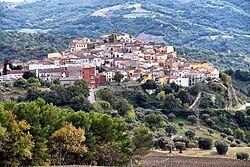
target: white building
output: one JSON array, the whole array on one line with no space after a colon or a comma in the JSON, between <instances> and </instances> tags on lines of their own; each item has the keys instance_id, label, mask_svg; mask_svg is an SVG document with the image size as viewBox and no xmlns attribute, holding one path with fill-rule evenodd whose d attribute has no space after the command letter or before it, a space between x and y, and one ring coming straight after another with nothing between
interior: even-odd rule
<instances>
[{"instance_id":1,"label":"white building","mask_svg":"<svg viewBox=\"0 0 250 167\"><path fill-rule=\"evenodd\" d=\"M41 61L43 62L38 62L36 63L32 62L28 63L28 69L31 70L47 69L52 69L59 68L59 66L54 64L50 62L45 62Z\"/></svg>"},{"instance_id":2,"label":"white building","mask_svg":"<svg viewBox=\"0 0 250 167\"><path fill-rule=\"evenodd\" d=\"M183 76L183 78L179 76L171 76L169 80L169 83L173 83L172 82L176 83L176 84L181 86L184 87L189 87L189 78L186 77L185 79Z\"/></svg>"}]
</instances>

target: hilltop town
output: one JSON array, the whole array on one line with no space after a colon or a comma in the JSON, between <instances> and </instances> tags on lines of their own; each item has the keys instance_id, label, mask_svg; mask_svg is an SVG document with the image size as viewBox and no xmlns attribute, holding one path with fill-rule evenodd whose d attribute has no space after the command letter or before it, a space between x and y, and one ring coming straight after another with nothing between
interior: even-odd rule
<instances>
[{"instance_id":1,"label":"hilltop town","mask_svg":"<svg viewBox=\"0 0 250 167\"><path fill-rule=\"evenodd\" d=\"M226 158L247 160L249 156L249 109L245 103L246 97L233 87L233 79L225 72L220 72L212 63L192 61L179 57L173 46L165 45L147 44L126 33L119 33L115 32L101 36L96 40L85 38L76 38L69 42L68 47L58 53L48 53L43 60L31 60L25 63L18 60L6 60L1 68L0 85L0 116L0 137L3 141L0 145L0 165L16 163L20 166L29 165L33 166L66 165L86 165L119 166L128 164L146 166L166 164L165 160L171 156L171 164L185 162L183 166L196 166L205 161L208 166L217 166L218 158ZM249 73L238 71L228 71L231 75L240 76L248 81L250 77ZM249 161L241 161L231 160L232 166L246 166ZM205 156L195 162L191 157L194 153L198 156ZM15 151L14 146L18 149L24 158L20 159ZM151 151L152 147L157 151Z\"/></svg>"},{"instance_id":2,"label":"hilltop town","mask_svg":"<svg viewBox=\"0 0 250 167\"><path fill-rule=\"evenodd\" d=\"M115 30L113 34L108 34L102 35L99 39L93 40L86 38L74 38L67 48L59 53L48 53L47 58L40 60L31 60L26 63L21 62L17 60L5 61L6 68L4 72L4 66L0 66L0 73L5 75L1 75L1 81L15 80L20 77L25 73L34 72L41 80L50 82L56 79L59 79L61 84L73 84L76 79L84 79L89 83L89 87L96 87L101 85L105 85L112 82L116 82L115 75L121 74L120 82L145 82L148 80L153 80L160 84L167 84L173 82L181 86L186 87L203 82L208 78L215 79L219 79L219 70L212 64L208 62L197 62L191 61L178 57L173 46L165 45L167 46L147 44L126 33L119 33ZM23 69L11 69L10 66L23 66Z\"/></svg>"}]
</instances>

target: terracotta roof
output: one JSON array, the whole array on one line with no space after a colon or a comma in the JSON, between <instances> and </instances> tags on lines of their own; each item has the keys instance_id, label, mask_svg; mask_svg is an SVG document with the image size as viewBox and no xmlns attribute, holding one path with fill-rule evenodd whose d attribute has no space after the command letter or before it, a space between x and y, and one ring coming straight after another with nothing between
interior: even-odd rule
<instances>
[{"instance_id":1,"label":"terracotta roof","mask_svg":"<svg viewBox=\"0 0 250 167\"><path fill-rule=\"evenodd\" d=\"M112 59L115 61L122 61L123 59L124 58L117 57Z\"/></svg>"},{"instance_id":2,"label":"terracotta roof","mask_svg":"<svg viewBox=\"0 0 250 167\"><path fill-rule=\"evenodd\" d=\"M120 64L126 65L130 63L131 62L125 61L121 62Z\"/></svg>"},{"instance_id":3,"label":"terracotta roof","mask_svg":"<svg viewBox=\"0 0 250 167\"><path fill-rule=\"evenodd\" d=\"M100 58L94 55L83 55L78 58L83 59L87 59L98 58Z\"/></svg>"},{"instance_id":4,"label":"terracotta roof","mask_svg":"<svg viewBox=\"0 0 250 167\"><path fill-rule=\"evenodd\" d=\"M94 53L99 53L105 50L101 49L98 49L100 50L94 49L96 50L92 50L89 52Z\"/></svg>"},{"instance_id":5,"label":"terracotta roof","mask_svg":"<svg viewBox=\"0 0 250 167\"><path fill-rule=\"evenodd\" d=\"M58 68L54 68L56 69L40 69L39 68L38 73L56 73L54 72L61 73L62 71L62 69Z\"/></svg>"},{"instance_id":6,"label":"terracotta roof","mask_svg":"<svg viewBox=\"0 0 250 167\"><path fill-rule=\"evenodd\" d=\"M28 72L28 70L12 70L7 72L9 73L7 74L23 74L24 72Z\"/></svg>"},{"instance_id":7,"label":"terracotta roof","mask_svg":"<svg viewBox=\"0 0 250 167\"><path fill-rule=\"evenodd\" d=\"M87 67L82 67L83 69L94 68L96 67L94 66L91 66Z\"/></svg>"},{"instance_id":8,"label":"terracotta roof","mask_svg":"<svg viewBox=\"0 0 250 167\"><path fill-rule=\"evenodd\" d=\"M170 79L177 79L181 76L170 76Z\"/></svg>"},{"instance_id":9,"label":"terracotta roof","mask_svg":"<svg viewBox=\"0 0 250 167\"><path fill-rule=\"evenodd\" d=\"M95 75L98 76L105 76L106 78L106 75L101 73Z\"/></svg>"}]
</instances>

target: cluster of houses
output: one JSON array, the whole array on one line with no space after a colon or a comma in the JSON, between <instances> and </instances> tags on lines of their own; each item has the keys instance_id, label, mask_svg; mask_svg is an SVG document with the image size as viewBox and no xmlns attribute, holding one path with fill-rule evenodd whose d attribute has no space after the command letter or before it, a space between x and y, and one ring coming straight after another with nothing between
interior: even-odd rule
<instances>
[{"instance_id":1,"label":"cluster of houses","mask_svg":"<svg viewBox=\"0 0 250 167\"><path fill-rule=\"evenodd\" d=\"M118 72L124 76L121 82L126 81L135 82L139 81L144 82L148 80L153 80L161 84L167 84L173 82L184 87L188 87L197 83L202 82L209 78L215 79L220 77L218 69L208 62L193 62L177 56L173 46L150 45L136 39L131 35L124 33L119 34L115 30L113 34L102 35L99 39L93 41L87 38L78 38L73 40L69 45L67 49L58 53L51 53L43 60L31 60L25 64L19 61L12 61L13 66L21 65L25 66L23 70L12 70L7 67L7 75L0 77L14 78L16 79L22 76L24 72L34 72L40 78L45 81L51 82L55 79L59 79L61 84L71 84L78 79L84 79L89 82L89 87L94 87L107 84L109 82L113 82L114 75ZM0 66L0 71L4 68Z\"/></svg>"}]
</instances>

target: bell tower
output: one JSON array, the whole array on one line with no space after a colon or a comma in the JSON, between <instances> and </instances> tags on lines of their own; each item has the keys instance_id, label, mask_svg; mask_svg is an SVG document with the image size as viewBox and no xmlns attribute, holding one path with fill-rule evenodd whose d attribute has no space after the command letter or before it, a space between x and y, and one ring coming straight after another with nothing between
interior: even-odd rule
<instances>
[{"instance_id":1,"label":"bell tower","mask_svg":"<svg viewBox=\"0 0 250 167\"><path fill-rule=\"evenodd\" d=\"M119 42L117 40L118 32L117 34L117 29L115 27L113 35L113 42L115 43Z\"/></svg>"}]
</instances>

